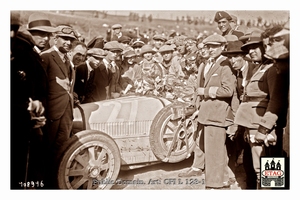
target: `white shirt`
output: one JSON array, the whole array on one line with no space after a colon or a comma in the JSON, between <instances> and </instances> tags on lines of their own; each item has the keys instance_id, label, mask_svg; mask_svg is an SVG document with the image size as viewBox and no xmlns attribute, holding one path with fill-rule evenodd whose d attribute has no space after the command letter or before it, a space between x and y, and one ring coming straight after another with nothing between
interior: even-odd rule
<instances>
[{"instance_id":1,"label":"white shirt","mask_svg":"<svg viewBox=\"0 0 300 200\"><path fill-rule=\"evenodd\" d=\"M88 61L86 61L87 66L88 70L87 81L89 79L90 75L90 74L93 69L90 65Z\"/></svg>"}]
</instances>

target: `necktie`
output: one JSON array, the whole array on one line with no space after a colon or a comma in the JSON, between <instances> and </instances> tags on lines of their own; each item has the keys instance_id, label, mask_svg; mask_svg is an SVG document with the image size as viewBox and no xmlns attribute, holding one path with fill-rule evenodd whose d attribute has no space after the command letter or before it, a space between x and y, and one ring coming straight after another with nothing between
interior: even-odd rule
<instances>
[{"instance_id":1,"label":"necktie","mask_svg":"<svg viewBox=\"0 0 300 200\"><path fill-rule=\"evenodd\" d=\"M208 72L213 64L214 62L214 60L212 59L208 59L204 69L204 78Z\"/></svg>"},{"instance_id":2,"label":"necktie","mask_svg":"<svg viewBox=\"0 0 300 200\"><path fill-rule=\"evenodd\" d=\"M93 88L94 74L94 70L91 70L89 75L88 78L86 88L86 93L85 91L86 95L84 96L89 97L90 97L92 92L93 92Z\"/></svg>"}]
</instances>

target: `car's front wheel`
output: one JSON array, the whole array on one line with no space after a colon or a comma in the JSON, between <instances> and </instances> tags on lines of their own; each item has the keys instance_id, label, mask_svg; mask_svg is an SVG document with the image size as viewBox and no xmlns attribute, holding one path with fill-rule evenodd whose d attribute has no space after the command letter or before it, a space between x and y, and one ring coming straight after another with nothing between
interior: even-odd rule
<instances>
[{"instance_id":1,"label":"car's front wheel","mask_svg":"<svg viewBox=\"0 0 300 200\"><path fill-rule=\"evenodd\" d=\"M92 130L87 130L78 133L70 139L69 145L64 152L61 159L58 170L58 185L60 189L109 189L111 188L119 173L121 164L121 159L118 147L111 137L104 133Z\"/></svg>"},{"instance_id":2,"label":"car's front wheel","mask_svg":"<svg viewBox=\"0 0 300 200\"><path fill-rule=\"evenodd\" d=\"M158 158L164 162L176 163L188 158L195 147L195 134L197 127L196 122L187 118L183 119L179 116L174 118L174 114L172 110L182 110L186 107L186 103L178 103L178 102L169 105L160 110L154 119L151 125L149 138L150 140L150 145L153 152Z\"/></svg>"}]
</instances>

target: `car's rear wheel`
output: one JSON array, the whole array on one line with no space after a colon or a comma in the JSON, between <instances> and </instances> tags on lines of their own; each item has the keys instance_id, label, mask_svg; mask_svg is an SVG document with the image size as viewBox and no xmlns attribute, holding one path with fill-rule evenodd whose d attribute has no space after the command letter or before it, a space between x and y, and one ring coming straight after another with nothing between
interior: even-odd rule
<instances>
[{"instance_id":1,"label":"car's rear wheel","mask_svg":"<svg viewBox=\"0 0 300 200\"><path fill-rule=\"evenodd\" d=\"M78 133L70 139L69 145L64 152L61 159L58 170L58 185L60 189L109 189L111 188L119 173L121 164L121 159L118 147L111 137L104 133L97 131L87 130Z\"/></svg>"},{"instance_id":2,"label":"car's rear wheel","mask_svg":"<svg viewBox=\"0 0 300 200\"><path fill-rule=\"evenodd\" d=\"M183 122L186 126L186 130L182 127L176 131L180 125L181 121L181 117L173 118L173 114L172 109L184 109L186 104L177 102L169 105L163 108L156 116L153 121L151 125L150 132L150 142L151 148L154 154L160 159L164 162L168 162L173 163L181 161L189 157L191 153L195 147L195 139L194 134L197 128L195 122L192 120L184 120Z\"/></svg>"}]
</instances>

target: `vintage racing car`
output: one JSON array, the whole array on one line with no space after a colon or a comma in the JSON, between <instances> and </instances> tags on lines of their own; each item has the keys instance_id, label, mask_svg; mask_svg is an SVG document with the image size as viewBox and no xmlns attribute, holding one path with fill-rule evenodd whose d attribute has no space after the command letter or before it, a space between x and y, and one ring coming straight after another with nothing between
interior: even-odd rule
<instances>
[{"instance_id":1,"label":"vintage racing car","mask_svg":"<svg viewBox=\"0 0 300 200\"><path fill-rule=\"evenodd\" d=\"M178 101L171 101L164 98L152 96L140 96L132 95L114 99L78 105L74 110L74 121L73 130L76 134L71 138L66 146L59 165L58 172L58 185L60 189L110 189L113 185L108 183L117 179L120 170L126 170L146 166L152 164L164 162L174 163L179 162L189 157L195 146L195 139L193 136L196 129L196 123L187 116L191 116L192 111L188 114L187 103Z\"/></svg>"}]
</instances>

